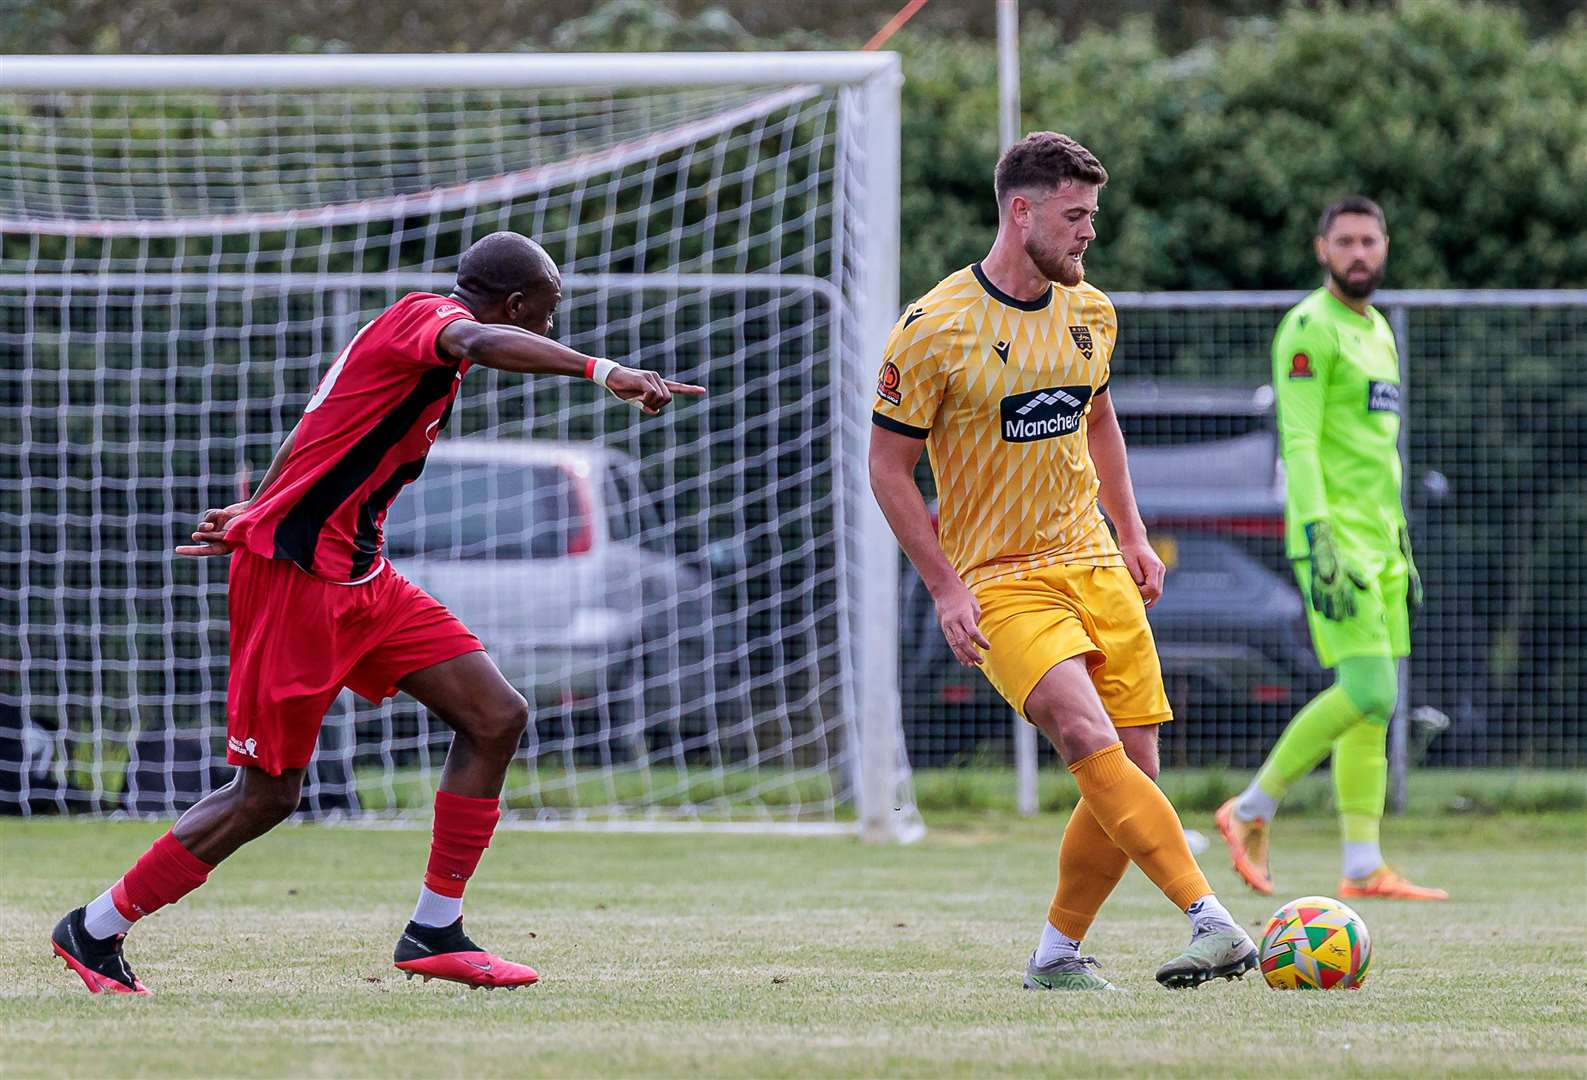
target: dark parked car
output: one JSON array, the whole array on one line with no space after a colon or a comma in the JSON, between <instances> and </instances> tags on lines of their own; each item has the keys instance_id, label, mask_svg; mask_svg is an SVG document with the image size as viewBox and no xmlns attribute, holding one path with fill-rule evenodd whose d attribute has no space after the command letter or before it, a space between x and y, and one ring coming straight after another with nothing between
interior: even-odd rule
<instances>
[{"instance_id":1,"label":"dark parked car","mask_svg":"<svg viewBox=\"0 0 1587 1080\"><path fill-rule=\"evenodd\" d=\"M1179 723L1165 729L1164 757L1169 760L1255 764L1294 709L1326 683L1309 644L1301 601L1283 552L1283 483L1277 453L1271 389L1114 381L1112 394L1130 450L1131 475L1151 539L1168 570L1163 597L1150 613L1168 692ZM912 761L917 765L941 764L986 752L1002 759L1011 736L1012 713L978 672L958 666L941 638L930 597L912 568L906 568L902 591L902 673L905 730Z\"/></svg>"}]
</instances>

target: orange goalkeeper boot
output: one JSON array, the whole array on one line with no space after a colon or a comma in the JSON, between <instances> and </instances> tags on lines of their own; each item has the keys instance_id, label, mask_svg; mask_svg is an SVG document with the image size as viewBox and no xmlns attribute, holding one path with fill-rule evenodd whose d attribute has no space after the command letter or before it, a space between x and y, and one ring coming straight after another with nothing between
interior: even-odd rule
<instances>
[{"instance_id":1,"label":"orange goalkeeper boot","mask_svg":"<svg viewBox=\"0 0 1587 1080\"><path fill-rule=\"evenodd\" d=\"M1443 901L1449 898L1448 892L1441 889L1420 886L1411 882L1398 872L1385 865L1381 867L1366 878L1342 880L1339 889L1339 898L1343 900L1369 898L1427 901Z\"/></svg>"},{"instance_id":2,"label":"orange goalkeeper boot","mask_svg":"<svg viewBox=\"0 0 1587 1080\"><path fill-rule=\"evenodd\" d=\"M1237 799L1231 798L1218 809L1215 816L1216 825L1229 849L1234 868L1246 885L1259 894L1269 897L1274 892L1268 866L1268 838L1267 822L1261 820L1243 821L1234 812Z\"/></svg>"}]
</instances>

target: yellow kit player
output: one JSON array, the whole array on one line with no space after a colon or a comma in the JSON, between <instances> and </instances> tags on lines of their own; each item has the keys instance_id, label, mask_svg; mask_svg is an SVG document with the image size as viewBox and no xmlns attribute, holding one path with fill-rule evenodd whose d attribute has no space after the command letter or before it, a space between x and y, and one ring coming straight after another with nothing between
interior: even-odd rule
<instances>
[{"instance_id":1,"label":"yellow kit player","mask_svg":"<svg viewBox=\"0 0 1587 1080\"><path fill-rule=\"evenodd\" d=\"M1157 972L1157 981L1174 988L1243 974L1257 963L1253 942L1218 902L1189 850L1175 810L1156 784L1158 726L1172 718L1145 609L1161 592L1164 568L1148 544L1128 474L1123 439L1108 392L1109 364L1118 326L1106 295L1084 281L1083 261L1107 172L1089 151L1065 135L1037 131L1009 148L997 165L994 184L1001 224L986 258L951 275L903 312L889 340L878 383L869 461L872 489L902 547L930 589L946 640L961 663L980 666L995 688L1051 741L1075 777L1082 796L1061 840L1057 891L1023 981L1027 989L1111 989L1078 948L1100 907L1132 860L1192 921L1191 945ZM912 473L925 447L939 492L939 538ZM1119 531L1115 543L1098 502Z\"/></svg>"}]
</instances>

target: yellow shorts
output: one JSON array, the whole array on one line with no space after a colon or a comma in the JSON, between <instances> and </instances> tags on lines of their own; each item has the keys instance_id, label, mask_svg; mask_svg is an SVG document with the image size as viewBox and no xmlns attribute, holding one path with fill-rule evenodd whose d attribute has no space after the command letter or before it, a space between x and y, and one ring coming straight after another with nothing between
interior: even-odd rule
<instances>
[{"instance_id":1,"label":"yellow shorts","mask_svg":"<svg viewBox=\"0 0 1587 1080\"><path fill-rule=\"evenodd\" d=\"M1012 578L992 581L973 589L981 608L980 629L991 645L980 667L994 687L1023 717L1025 701L1050 668L1075 656L1087 655L1089 672L1102 703L1117 728L1164 723L1172 719L1155 644L1141 596L1127 569L1121 566L1052 565Z\"/></svg>"}]
</instances>

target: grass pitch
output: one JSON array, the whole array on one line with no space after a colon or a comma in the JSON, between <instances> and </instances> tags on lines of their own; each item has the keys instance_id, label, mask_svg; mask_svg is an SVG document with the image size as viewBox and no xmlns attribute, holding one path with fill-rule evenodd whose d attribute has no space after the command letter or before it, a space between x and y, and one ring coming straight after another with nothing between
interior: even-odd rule
<instances>
[{"instance_id":1,"label":"grass pitch","mask_svg":"<svg viewBox=\"0 0 1587 1080\"><path fill-rule=\"evenodd\" d=\"M1273 993L1255 976L1174 994L1156 987L1151 973L1184 942L1186 922L1132 869L1086 943L1129 995L1030 994L1018 982L1050 897L1062 814L1024 821L997 815L935 816L928 840L911 848L872 848L849 839L507 832L498 837L468 893L468 927L481 944L539 968L543 983L512 994L406 981L390 966L390 949L409 912L428 844L425 831L289 825L242 851L193 896L137 927L128 954L154 999L92 998L50 952L46 936L57 915L103 888L164 826L58 820L0 824L0 1075L25 1076L987 1075L1132 1076L1580 1075L1587 1066L1587 814L1495 817L1412 817L1387 823L1387 847L1407 872L1455 893L1448 905L1360 903L1377 949L1370 982L1359 993ZM1281 895L1263 900L1239 889L1217 843L1202 859L1225 902L1255 932L1283 899L1336 889L1334 827L1324 817L1280 819L1275 862ZM1209 815L1198 811L1186 823L1212 835Z\"/></svg>"}]
</instances>

